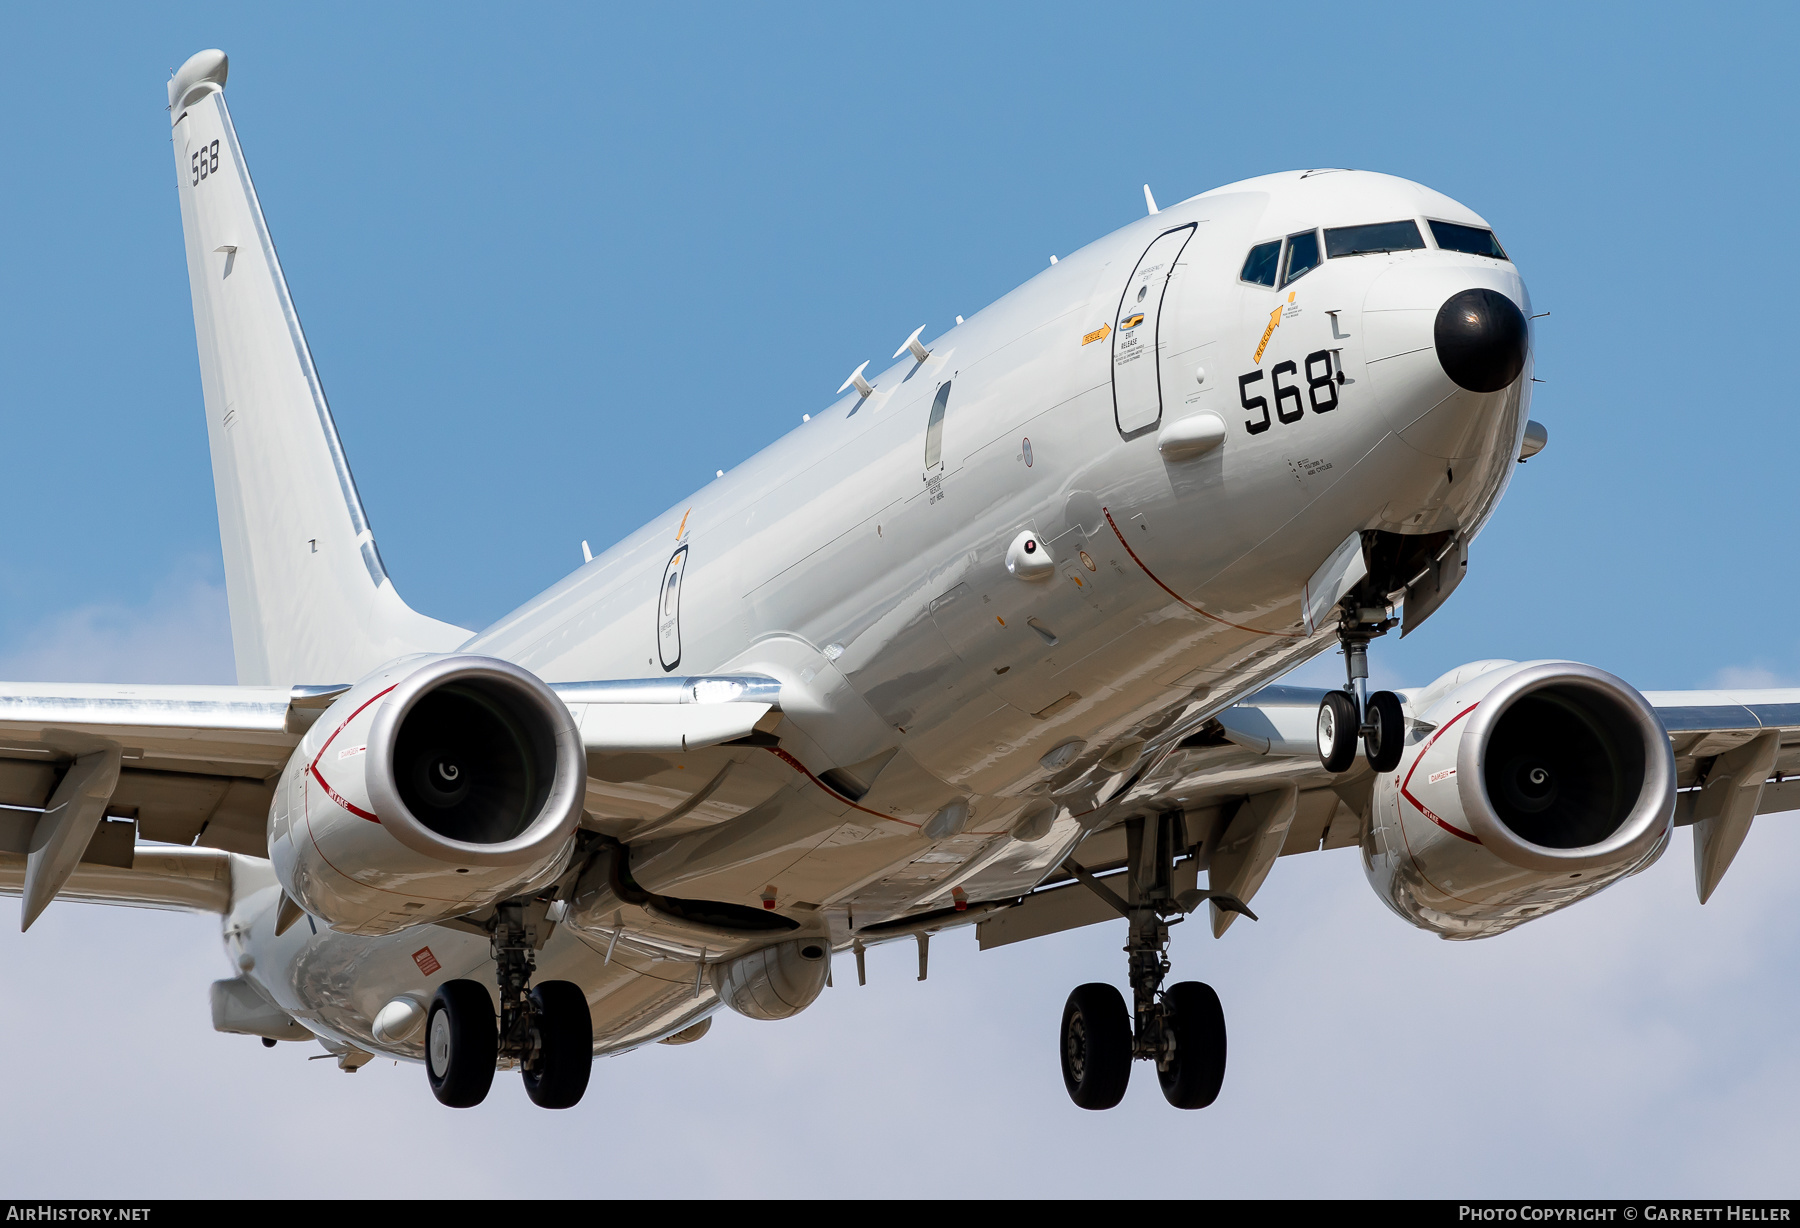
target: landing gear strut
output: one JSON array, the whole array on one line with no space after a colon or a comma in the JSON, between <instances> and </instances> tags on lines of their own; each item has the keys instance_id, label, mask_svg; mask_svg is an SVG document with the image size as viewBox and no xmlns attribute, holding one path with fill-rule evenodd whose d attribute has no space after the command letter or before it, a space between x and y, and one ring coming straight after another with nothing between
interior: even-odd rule
<instances>
[{"instance_id":1,"label":"landing gear strut","mask_svg":"<svg viewBox=\"0 0 1800 1228\"><path fill-rule=\"evenodd\" d=\"M1198 1109L1214 1103L1222 1084L1226 1060L1226 1031L1217 993L1201 982L1185 982L1162 988L1170 966L1167 953L1171 925L1212 893L1185 893L1178 901L1171 884L1173 863L1180 842L1181 816L1165 815L1127 820L1129 866L1124 878L1128 897L1122 901L1105 885L1078 870L1079 878L1127 917L1130 928L1126 947L1132 991L1132 1007L1112 984L1092 983L1076 987L1065 1006L1060 1046L1065 1086L1078 1107L1101 1110L1115 1106L1124 1096L1133 1059L1154 1062L1165 1098L1177 1108Z\"/></svg>"},{"instance_id":2,"label":"landing gear strut","mask_svg":"<svg viewBox=\"0 0 1800 1228\"><path fill-rule=\"evenodd\" d=\"M434 1095L449 1107L471 1107L482 1102L490 1088L498 1058L511 1058L518 1063L529 1097L542 1108L568 1108L578 1103L587 1088L592 1064L592 1020L584 992L573 982L552 980L528 989L535 966L534 933L527 923L524 901L509 901L498 906L490 931L491 949L497 970L500 1009L497 1029L492 1002L484 985L468 979L448 981L439 987L428 1013L426 1036L427 1073Z\"/></svg>"},{"instance_id":3,"label":"landing gear strut","mask_svg":"<svg viewBox=\"0 0 1800 1228\"><path fill-rule=\"evenodd\" d=\"M1327 772L1340 773L1351 767L1359 738L1371 767L1382 773L1398 766L1404 744L1403 714L1399 698L1389 691L1368 692L1368 644L1398 623L1387 608L1359 608L1352 600L1345 600L1337 634L1347 663L1345 689L1328 693L1321 702L1316 730L1321 761Z\"/></svg>"}]
</instances>

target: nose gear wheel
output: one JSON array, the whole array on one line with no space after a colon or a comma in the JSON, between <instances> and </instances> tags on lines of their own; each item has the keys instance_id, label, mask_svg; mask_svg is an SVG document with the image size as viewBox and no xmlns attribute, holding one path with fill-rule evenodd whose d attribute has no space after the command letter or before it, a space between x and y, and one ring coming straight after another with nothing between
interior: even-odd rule
<instances>
[{"instance_id":1,"label":"nose gear wheel","mask_svg":"<svg viewBox=\"0 0 1800 1228\"><path fill-rule=\"evenodd\" d=\"M1354 697L1344 691L1331 691L1323 697L1318 713L1317 735L1320 757L1325 770L1335 773L1346 771L1354 761L1359 724Z\"/></svg>"},{"instance_id":2,"label":"nose gear wheel","mask_svg":"<svg viewBox=\"0 0 1800 1228\"><path fill-rule=\"evenodd\" d=\"M1404 716L1400 700L1390 691L1368 692L1368 644L1398 624L1388 608L1364 608L1352 596L1343 600L1337 634L1346 662L1346 684L1343 690L1328 692L1321 701L1317 721L1317 742L1321 762L1326 771L1336 774L1349 770L1354 761L1357 742L1361 739L1369 764L1377 771L1391 771L1398 765L1404 745Z\"/></svg>"},{"instance_id":3,"label":"nose gear wheel","mask_svg":"<svg viewBox=\"0 0 1800 1228\"><path fill-rule=\"evenodd\" d=\"M1392 691L1380 691L1370 696L1363 731L1364 750L1370 765L1376 772L1389 772L1398 767L1404 746L1404 715L1400 699Z\"/></svg>"}]
</instances>

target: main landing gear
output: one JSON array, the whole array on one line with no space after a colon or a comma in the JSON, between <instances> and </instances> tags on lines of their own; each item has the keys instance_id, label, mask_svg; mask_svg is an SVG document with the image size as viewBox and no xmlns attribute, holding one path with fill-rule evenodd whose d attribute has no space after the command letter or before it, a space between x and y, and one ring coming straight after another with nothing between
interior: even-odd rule
<instances>
[{"instance_id":1,"label":"main landing gear","mask_svg":"<svg viewBox=\"0 0 1800 1228\"><path fill-rule=\"evenodd\" d=\"M1126 1091L1134 1058L1154 1062L1165 1099L1176 1108L1197 1109L1211 1105L1219 1094L1226 1066L1226 1029L1219 997L1208 984L1184 981L1164 989L1170 926L1206 899L1248 913L1238 901L1209 892L1185 892L1177 900L1170 884L1179 837L1181 816L1171 814L1127 821L1129 862L1125 900L1070 862L1078 878L1127 917L1130 926L1127 946L1133 1002L1129 1010L1119 990L1106 982L1081 985L1070 994L1063 1015L1060 1042L1062 1072L1070 1097L1078 1107L1098 1110L1117 1106Z\"/></svg>"},{"instance_id":2,"label":"main landing gear","mask_svg":"<svg viewBox=\"0 0 1800 1228\"><path fill-rule=\"evenodd\" d=\"M471 1107L482 1102L491 1086L498 1058L507 1057L518 1062L528 1096L542 1108L569 1108L581 1101L592 1069L592 1020L584 992L569 981L545 981L527 990L536 961L522 902L499 905L490 938L498 971L500 1010L498 1026L489 992L477 981L462 979L442 983L431 1003L426 1030L426 1066L431 1089L441 1103L451 1107Z\"/></svg>"},{"instance_id":3,"label":"main landing gear","mask_svg":"<svg viewBox=\"0 0 1800 1228\"><path fill-rule=\"evenodd\" d=\"M1353 762L1359 737L1370 766L1379 772L1391 771L1399 764L1404 744L1404 719L1400 699L1389 690L1368 694L1368 644L1398 623L1385 608L1359 608L1347 600L1337 632L1346 660L1347 681L1344 690L1328 692L1321 702L1317 722L1317 742L1324 769L1335 774L1347 771Z\"/></svg>"}]
</instances>

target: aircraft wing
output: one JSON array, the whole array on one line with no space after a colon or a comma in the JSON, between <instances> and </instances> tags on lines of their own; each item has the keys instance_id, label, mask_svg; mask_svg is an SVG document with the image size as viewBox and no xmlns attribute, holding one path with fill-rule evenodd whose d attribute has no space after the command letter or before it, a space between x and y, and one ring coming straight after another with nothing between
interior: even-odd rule
<instances>
[{"instance_id":1,"label":"aircraft wing","mask_svg":"<svg viewBox=\"0 0 1800 1228\"><path fill-rule=\"evenodd\" d=\"M229 854L267 857L266 824L276 782L303 734L347 687L0 683L0 894L23 894L26 927L58 894L101 902L222 911L229 893ZM594 760L631 753L699 749L746 737L776 707L780 684L760 678L660 678L556 685Z\"/></svg>"},{"instance_id":2,"label":"aircraft wing","mask_svg":"<svg viewBox=\"0 0 1800 1228\"><path fill-rule=\"evenodd\" d=\"M42 810L74 764L87 757L117 753L117 779L103 807L106 816L136 820L138 836L161 843L205 846L265 856L264 828L274 780L306 728L340 688L200 686L128 686L18 683L0 685L0 806Z\"/></svg>"},{"instance_id":3,"label":"aircraft wing","mask_svg":"<svg viewBox=\"0 0 1800 1228\"><path fill-rule=\"evenodd\" d=\"M1313 725L1324 689L1272 686L1217 714L1198 731L1180 739L1132 788L1122 807L1214 807L1290 782L1312 803L1304 806L1281 852L1294 853L1355 843L1350 830L1354 816L1338 812L1326 799L1334 796L1347 810L1360 810L1372 776L1362 766L1338 777L1325 773L1318 763ZM1769 762L1754 814L1800 809L1800 689L1718 691L1661 691L1644 693L1670 735L1680 790L1675 825L1693 823L1704 784L1717 780L1719 758L1755 743Z\"/></svg>"},{"instance_id":4,"label":"aircraft wing","mask_svg":"<svg viewBox=\"0 0 1800 1228\"><path fill-rule=\"evenodd\" d=\"M1800 689L1645 692L1670 735L1681 789L1676 815L1677 826L1694 822L1706 785L1718 785L1722 770L1745 758L1744 749L1754 744L1768 761L1754 814L1765 814L1800 808Z\"/></svg>"},{"instance_id":5,"label":"aircraft wing","mask_svg":"<svg viewBox=\"0 0 1800 1228\"><path fill-rule=\"evenodd\" d=\"M1073 859L1102 882L1125 866L1129 847L1121 823L1129 817L1179 811L1192 856L1177 866L1178 890L1197 887L1199 870L1208 870L1209 886L1247 904L1281 856L1361 844L1374 775L1360 758L1351 770L1335 777L1322 769L1313 737L1322 689L1276 685L1216 713L1194 729L1180 722L1146 748L1138 776L1114 778L1115 795L1102 783L1095 797L1111 825L1084 840ZM1705 825L1696 837L1696 884L1702 903L1712 894L1742 843L1754 816L1800 809L1800 689L1645 692L1669 735L1677 767L1676 826ZM1110 919L1118 914L1065 870L1016 905L979 921L983 949ZM1215 932L1222 932L1234 917L1216 913Z\"/></svg>"}]
</instances>

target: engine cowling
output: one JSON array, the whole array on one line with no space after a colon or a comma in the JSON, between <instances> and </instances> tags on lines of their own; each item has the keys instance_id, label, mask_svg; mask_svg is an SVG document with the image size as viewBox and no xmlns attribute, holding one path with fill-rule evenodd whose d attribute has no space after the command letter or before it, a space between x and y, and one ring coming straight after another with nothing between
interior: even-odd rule
<instances>
[{"instance_id":1,"label":"engine cowling","mask_svg":"<svg viewBox=\"0 0 1800 1228\"><path fill-rule=\"evenodd\" d=\"M1486 662L1464 667L1417 694L1418 707L1408 704L1408 745L1397 769L1377 777L1363 849L1365 870L1377 892L1401 917L1450 939L1487 937L1567 906L1650 864L1669 842L1676 792L1674 760L1666 732L1651 706L1635 689L1609 673L1579 663L1553 662Z\"/></svg>"},{"instance_id":2,"label":"engine cowling","mask_svg":"<svg viewBox=\"0 0 1800 1228\"><path fill-rule=\"evenodd\" d=\"M586 765L582 743L566 706L540 679L512 663L471 655L404 658L351 688L315 721L286 766L270 812L268 848L283 890L305 910L341 932L377 935L459 915L548 883L566 866L585 797Z\"/></svg>"}]
</instances>

